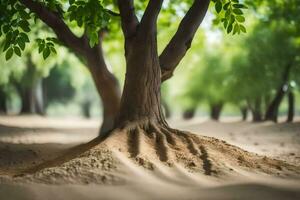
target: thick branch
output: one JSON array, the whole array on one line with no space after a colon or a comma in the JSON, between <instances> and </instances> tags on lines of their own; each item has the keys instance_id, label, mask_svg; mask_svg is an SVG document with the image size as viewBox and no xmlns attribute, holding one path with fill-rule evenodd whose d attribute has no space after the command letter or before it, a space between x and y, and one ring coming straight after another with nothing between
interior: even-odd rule
<instances>
[{"instance_id":1,"label":"thick branch","mask_svg":"<svg viewBox=\"0 0 300 200\"><path fill-rule=\"evenodd\" d=\"M120 13L121 19L122 28L125 38L128 38L135 34L138 23L139 23L134 10L133 0L118 0L118 5Z\"/></svg>"},{"instance_id":2,"label":"thick branch","mask_svg":"<svg viewBox=\"0 0 300 200\"><path fill-rule=\"evenodd\" d=\"M156 30L156 26L157 18L160 12L163 1L164 0L149 0L149 2L147 6L143 16L141 20L140 26L142 31L147 33L148 32L155 32Z\"/></svg>"},{"instance_id":3,"label":"thick branch","mask_svg":"<svg viewBox=\"0 0 300 200\"><path fill-rule=\"evenodd\" d=\"M166 80L172 76L173 72L190 47L192 41L197 30L204 18L209 6L210 0L194 0L193 4L180 23L177 31L171 40L162 53L159 58L160 59L160 63L162 74L162 81Z\"/></svg>"},{"instance_id":4,"label":"thick branch","mask_svg":"<svg viewBox=\"0 0 300 200\"><path fill-rule=\"evenodd\" d=\"M57 13L51 11L46 8L39 3L35 1L31 0L20 0L20 2L33 12L46 24L53 29L53 30L57 36L57 38L69 48L70 48L77 53L78 53L82 55L84 54L83 46L84 48L85 40L83 36L83 38L79 38L75 35L72 32L69 28Z\"/></svg>"}]
</instances>

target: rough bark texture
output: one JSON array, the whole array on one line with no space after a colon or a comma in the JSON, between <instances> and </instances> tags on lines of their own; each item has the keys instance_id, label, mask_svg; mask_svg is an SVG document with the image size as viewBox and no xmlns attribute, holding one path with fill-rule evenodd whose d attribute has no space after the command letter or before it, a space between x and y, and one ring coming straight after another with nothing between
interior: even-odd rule
<instances>
[{"instance_id":1,"label":"rough bark texture","mask_svg":"<svg viewBox=\"0 0 300 200\"><path fill-rule=\"evenodd\" d=\"M218 104L214 104L210 105L210 117L213 121L214 120L218 121L220 117L221 112L224 104L222 103L216 103Z\"/></svg>"},{"instance_id":2,"label":"rough bark texture","mask_svg":"<svg viewBox=\"0 0 300 200\"><path fill-rule=\"evenodd\" d=\"M287 91L288 87L288 83L289 75L292 65L293 64L288 64L285 69L283 73L282 80L282 82L277 90L277 91L274 98L269 106L268 106L265 117L265 120L271 120L275 122L277 122L277 120L278 110L284 96Z\"/></svg>"},{"instance_id":3,"label":"rough bark texture","mask_svg":"<svg viewBox=\"0 0 300 200\"><path fill-rule=\"evenodd\" d=\"M210 0L194 0L192 5L180 23L177 31L159 57L162 74L162 82L172 77L174 71L179 63L185 55L190 47L195 34L204 18L208 8Z\"/></svg>"},{"instance_id":4,"label":"rough bark texture","mask_svg":"<svg viewBox=\"0 0 300 200\"><path fill-rule=\"evenodd\" d=\"M289 91L288 96L288 113L287 122L293 122L294 117L295 113L295 96L293 92L291 91Z\"/></svg>"},{"instance_id":5,"label":"rough bark texture","mask_svg":"<svg viewBox=\"0 0 300 200\"><path fill-rule=\"evenodd\" d=\"M157 50L156 31L156 20L163 1L156 2L154 1L150 1L139 25L139 29L131 30L126 26L122 28L125 36L126 73L124 88L121 101L120 112L118 119L117 124L121 126L129 122L145 120L154 121L161 124L166 124L161 106L160 91L161 79L160 81L161 74ZM126 14L124 8L126 1L119 1L121 17ZM123 19L122 23L128 23L128 20ZM129 31L131 32L130 37L128 34Z\"/></svg>"},{"instance_id":6,"label":"rough bark texture","mask_svg":"<svg viewBox=\"0 0 300 200\"><path fill-rule=\"evenodd\" d=\"M195 115L196 109L194 108L189 108L191 109L186 109L183 113L183 119L187 120L192 119Z\"/></svg>"}]
</instances>

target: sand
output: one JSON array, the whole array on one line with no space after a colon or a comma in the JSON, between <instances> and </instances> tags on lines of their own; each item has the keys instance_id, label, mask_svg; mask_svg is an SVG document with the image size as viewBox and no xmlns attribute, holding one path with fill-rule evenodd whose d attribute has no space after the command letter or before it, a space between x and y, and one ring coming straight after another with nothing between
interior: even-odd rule
<instances>
[{"instance_id":1,"label":"sand","mask_svg":"<svg viewBox=\"0 0 300 200\"><path fill-rule=\"evenodd\" d=\"M84 150L84 144L81 148L75 147L82 143L86 143L97 136L97 128L98 122L94 120L68 119L51 119L47 118L23 116L24 117L0 117L0 199L123 199L300 199L299 161L300 155L300 121L292 124L275 124L268 122L256 124L248 122L239 122L235 119L221 123L196 119L186 122L179 120L170 120L171 126L203 135L216 137L227 142L200 136L200 141L193 140L195 149L202 145L207 152L206 159L200 147L198 151L203 157L192 154L189 148L185 148L185 144L190 144L180 137L174 139L180 151L170 147L167 154L167 162L160 162L159 154L155 153L151 145L152 140L141 134L136 141L129 138L125 134L121 137L117 135L85 152L75 159L66 158L66 162L47 162L68 153L71 148ZM27 169L46 162L48 167L30 174L24 173ZM139 142L140 146L139 150L129 148L128 142ZM204 167L205 159L209 161L211 173L207 175ZM177 153L185 151L185 157L178 159ZM243 149L237 148L231 145L237 146Z\"/></svg>"}]
</instances>

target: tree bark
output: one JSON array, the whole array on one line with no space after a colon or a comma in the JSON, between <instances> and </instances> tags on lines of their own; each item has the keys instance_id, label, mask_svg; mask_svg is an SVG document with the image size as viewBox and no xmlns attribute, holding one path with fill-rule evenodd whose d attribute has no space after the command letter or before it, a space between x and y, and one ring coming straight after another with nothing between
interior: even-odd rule
<instances>
[{"instance_id":1,"label":"tree bark","mask_svg":"<svg viewBox=\"0 0 300 200\"><path fill-rule=\"evenodd\" d=\"M104 135L113 129L115 120L116 120L119 110L120 98L121 94L118 82L112 73L107 69L105 61L103 55L101 41L99 41L99 45L93 48L86 48L86 56L88 67L90 71L99 95L100 95L103 107L103 119L102 124L100 130L100 135L104 133Z\"/></svg>"},{"instance_id":2,"label":"tree bark","mask_svg":"<svg viewBox=\"0 0 300 200\"><path fill-rule=\"evenodd\" d=\"M291 90L288 94L288 113L287 122L293 122L295 111L295 97L293 92Z\"/></svg>"},{"instance_id":3,"label":"tree bark","mask_svg":"<svg viewBox=\"0 0 300 200\"><path fill-rule=\"evenodd\" d=\"M116 126L122 126L130 122L139 121L149 121L161 124L167 124L165 120L161 106L160 86L161 84L161 73L157 49L156 32L156 20L163 1L156 2L154 1L150 1L140 24L140 28L136 30L134 37L127 37L125 43L126 67L125 83L121 100L120 112ZM124 10L120 9L121 15L123 15ZM125 36L127 30L123 30ZM122 0L118 2L121 4Z\"/></svg>"},{"instance_id":4,"label":"tree bark","mask_svg":"<svg viewBox=\"0 0 300 200\"><path fill-rule=\"evenodd\" d=\"M278 110L284 96L288 88L288 83L289 75L292 65L292 63L287 65L283 73L282 80L282 82L277 90L276 94L270 105L268 106L265 117L265 120L270 120L276 122L277 122Z\"/></svg>"},{"instance_id":5,"label":"tree bark","mask_svg":"<svg viewBox=\"0 0 300 200\"><path fill-rule=\"evenodd\" d=\"M224 104L222 103L216 103L218 104L214 104L210 105L210 118L213 120L219 121L220 115Z\"/></svg>"}]
</instances>

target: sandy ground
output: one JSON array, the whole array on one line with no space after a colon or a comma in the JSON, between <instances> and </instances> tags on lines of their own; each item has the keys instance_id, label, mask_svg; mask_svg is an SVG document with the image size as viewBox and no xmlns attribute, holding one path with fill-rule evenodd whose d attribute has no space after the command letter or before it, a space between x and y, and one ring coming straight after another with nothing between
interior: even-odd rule
<instances>
[{"instance_id":1,"label":"sandy ground","mask_svg":"<svg viewBox=\"0 0 300 200\"><path fill-rule=\"evenodd\" d=\"M116 163L110 160L105 163L100 163L101 167L98 173L102 179L90 182L85 179L68 182L52 182L53 176L41 176L40 181L31 181L25 182L10 178L10 175L25 169L55 158L63 154L71 148L81 143L88 142L97 136L99 122L95 120L69 119L52 119L33 116L11 117L0 116L0 199L73 199L77 200L84 199L265 199L300 199L300 182L299 178L291 176L284 178L280 178L264 174L247 171L240 172L238 176L225 177L221 178L199 174L191 173L179 166L171 168L162 165L153 170L148 170L135 164L125 156L115 152ZM170 125L176 128L186 130L203 135L219 138L248 151L285 161L296 166L300 166L300 118L295 123L289 124L284 123L276 124L269 122L259 123L241 122L235 119L226 119L221 123L199 119L194 119L190 121L170 120ZM121 181L110 179L105 173L102 177L103 168L107 165L116 165L117 170L106 173L115 177L119 177Z\"/></svg>"}]
</instances>

